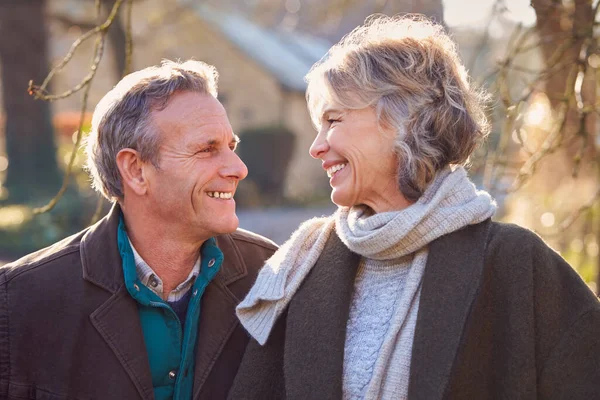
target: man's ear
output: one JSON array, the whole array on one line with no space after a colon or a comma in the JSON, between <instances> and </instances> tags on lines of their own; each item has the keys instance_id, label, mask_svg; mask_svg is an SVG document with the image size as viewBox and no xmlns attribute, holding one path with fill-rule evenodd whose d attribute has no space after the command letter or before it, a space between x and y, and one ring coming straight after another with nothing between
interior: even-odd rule
<instances>
[{"instance_id":1,"label":"man's ear","mask_svg":"<svg viewBox=\"0 0 600 400\"><path fill-rule=\"evenodd\" d=\"M129 187L132 191L138 195L142 195L146 193L147 189L147 183L144 171L145 163L142 162L137 151L129 148L125 148L120 150L116 157L116 161L120 174L124 190L125 186Z\"/></svg>"}]
</instances>

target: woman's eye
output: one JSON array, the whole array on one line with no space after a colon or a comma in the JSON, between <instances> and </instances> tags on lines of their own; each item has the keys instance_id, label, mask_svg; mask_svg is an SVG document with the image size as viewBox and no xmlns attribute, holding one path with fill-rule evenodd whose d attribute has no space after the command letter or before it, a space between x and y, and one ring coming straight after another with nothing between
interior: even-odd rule
<instances>
[{"instance_id":1,"label":"woman's eye","mask_svg":"<svg viewBox=\"0 0 600 400\"><path fill-rule=\"evenodd\" d=\"M334 123L335 122L339 122L339 119L328 119L327 121L330 125Z\"/></svg>"}]
</instances>

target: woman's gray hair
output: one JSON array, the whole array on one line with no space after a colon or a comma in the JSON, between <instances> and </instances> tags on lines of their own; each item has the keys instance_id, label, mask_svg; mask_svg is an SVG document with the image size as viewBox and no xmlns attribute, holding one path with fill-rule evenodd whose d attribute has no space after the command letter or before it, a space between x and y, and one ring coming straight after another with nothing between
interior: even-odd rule
<instances>
[{"instance_id":1,"label":"woman's gray hair","mask_svg":"<svg viewBox=\"0 0 600 400\"><path fill-rule=\"evenodd\" d=\"M360 109L372 106L376 111L381 129L396 132L395 151L399 161L398 172L399 189L407 199L414 201L419 198L438 171L449 165L465 165L478 144L490 132L484 109L487 97L484 92L473 89L457 53L455 44L440 26L421 16L407 15L395 17L372 16L332 47L324 57L314 65L306 77L308 84L306 96L313 123L320 130L321 109L325 100L345 109Z\"/></svg>"},{"instance_id":2,"label":"woman's gray hair","mask_svg":"<svg viewBox=\"0 0 600 400\"><path fill-rule=\"evenodd\" d=\"M117 154L124 148L131 148L138 152L142 161L148 161L158 168L161 136L152 122L151 111L164 109L172 95L180 91L192 91L217 97L217 86L218 74L215 67L199 61L191 60L181 63L164 59L160 66L154 66L127 75L110 91L103 97L96 107L93 115L91 132L87 138L85 148L87 156L86 168L92 177L92 186L110 200L118 200L124 197L121 178L116 161Z\"/></svg>"}]
</instances>

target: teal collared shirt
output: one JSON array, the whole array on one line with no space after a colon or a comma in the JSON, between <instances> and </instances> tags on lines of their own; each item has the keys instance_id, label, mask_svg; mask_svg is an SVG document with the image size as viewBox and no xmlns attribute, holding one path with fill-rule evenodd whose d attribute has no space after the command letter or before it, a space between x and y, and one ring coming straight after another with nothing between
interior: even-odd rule
<instances>
[{"instance_id":1,"label":"teal collared shirt","mask_svg":"<svg viewBox=\"0 0 600 400\"><path fill-rule=\"evenodd\" d=\"M192 398L196 347L201 298L207 286L219 270L223 260L223 254L217 246L214 238L208 239L201 247L201 262L200 272L191 289L192 293L187 311L184 329L176 314L169 305L147 287L138 279L134 257L127 235L123 218L121 215L118 230L118 246L121 257L126 287L129 293L137 302L144 340L149 360L155 399L160 400L166 399L187 400Z\"/></svg>"}]
</instances>

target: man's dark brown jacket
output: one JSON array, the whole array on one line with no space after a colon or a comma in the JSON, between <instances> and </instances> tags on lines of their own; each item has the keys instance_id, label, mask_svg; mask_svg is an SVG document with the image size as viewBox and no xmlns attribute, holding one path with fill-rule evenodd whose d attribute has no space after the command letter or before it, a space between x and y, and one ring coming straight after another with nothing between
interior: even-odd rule
<instances>
[{"instance_id":1,"label":"man's dark brown jacket","mask_svg":"<svg viewBox=\"0 0 600 400\"><path fill-rule=\"evenodd\" d=\"M600 399L600 303L570 266L531 232L515 226L493 223L488 220L437 239L429 245L429 254L423 280L412 355L408 400L439 400ZM282 399L293 400L316 399L341 399L345 335L352 290L360 257L348 250L336 235L332 234L321 256L276 324L264 347L251 339L230 394L230 399Z\"/></svg>"},{"instance_id":2,"label":"man's dark brown jacket","mask_svg":"<svg viewBox=\"0 0 600 400\"><path fill-rule=\"evenodd\" d=\"M124 285L121 261L117 245L117 228L120 208L116 205L108 216L95 225L46 249L0 268L0 400L34 400L153 399L153 392L150 370L136 303L129 295ZM235 314L235 307L247 292L264 262L275 250L275 245L259 236L243 231L238 231L232 234L219 236L217 242L225 257L220 270L203 295L196 353L193 399L216 399L225 398L233 380L247 344L248 339Z\"/></svg>"}]
</instances>

